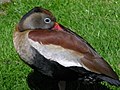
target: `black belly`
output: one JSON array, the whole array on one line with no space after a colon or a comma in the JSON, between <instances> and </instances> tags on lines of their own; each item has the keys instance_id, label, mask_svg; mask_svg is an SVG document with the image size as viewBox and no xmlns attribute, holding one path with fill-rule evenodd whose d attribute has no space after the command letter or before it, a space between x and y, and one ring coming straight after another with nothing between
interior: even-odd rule
<instances>
[{"instance_id":1,"label":"black belly","mask_svg":"<svg viewBox=\"0 0 120 90\"><path fill-rule=\"evenodd\" d=\"M33 69L38 71L43 74L59 80L74 80L84 76L84 75L88 73L87 70L84 69L80 67L65 67L54 61L49 60L44 57L43 55L39 54L39 52L37 50L32 47L31 47L33 51L34 57L32 60L33 60L34 64L33 64L29 66L33 68Z\"/></svg>"},{"instance_id":2,"label":"black belly","mask_svg":"<svg viewBox=\"0 0 120 90\"><path fill-rule=\"evenodd\" d=\"M28 65L33 69L33 72L30 74L29 74L27 79L29 87L32 89L30 90L42 90L41 88L43 88L43 90L55 90L59 90L58 86L58 82L61 80L66 81L71 83L71 81L76 82L78 82L74 84L77 85L79 82L77 81L80 81L80 85L81 85L80 88L82 87L82 88L84 87L89 88L85 86L88 85L93 86L93 88L94 88L94 85L92 84L96 84L96 82L102 81L96 76L99 75L92 72L88 71L85 69L81 67L72 66L70 67L65 67L54 61L49 60L45 58L45 57L40 54L39 53L37 50L32 47L33 53L34 58L32 59L34 63L32 65ZM87 90L96 90L96 89L84 89ZM74 87L73 83L72 85L68 86L70 87L70 86ZM70 89L73 90L79 90L77 89ZM47 87L46 85L47 82Z\"/></svg>"}]
</instances>

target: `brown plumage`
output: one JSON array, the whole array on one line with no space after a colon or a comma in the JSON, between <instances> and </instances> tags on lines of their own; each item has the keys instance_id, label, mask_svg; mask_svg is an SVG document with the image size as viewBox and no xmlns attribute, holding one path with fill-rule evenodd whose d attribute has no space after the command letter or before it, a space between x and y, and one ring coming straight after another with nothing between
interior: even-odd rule
<instances>
[{"instance_id":1,"label":"brown plumage","mask_svg":"<svg viewBox=\"0 0 120 90\"><path fill-rule=\"evenodd\" d=\"M55 31L57 30L50 32L52 31L46 30L33 30L35 31L31 31L28 36L31 39L35 41L40 43L41 41L44 44L52 44L56 45L61 46L64 48L69 49L75 51L76 54L80 54L83 55L83 58L81 58L81 62L89 69L94 72L101 74L101 73L109 76L113 78L118 79L117 75L116 75L112 69L103 59L104 58L102 58L82 40L77 37L74 35L69 34L68 32L62 31Z\"/></svg>"},{"instance_id":2,"label":"brown plumage","mask_svg":"<svg viewBox=\"0 0 120 90\"><path fill-rule=\"evenodd\" d=\"M14 33L14 44L17 51L21 58L29 65L34 69L39 71L44 74L50 76L54 78L65 80L65 78L70 79L74 76L76 77L73 79L77 79L82 78L82 80L90 79L90 77L97 82L98 81L106 81L117 86L120 86L120 82L117 75L110 66L93 48L82 38L70 30L61 25L57 23L55 18L52 14L52 13L47 10L42 8L36 7L30 11L25 15L23 17L18 25L17 24L16 30Z\"/></svg>"}]
</instances>

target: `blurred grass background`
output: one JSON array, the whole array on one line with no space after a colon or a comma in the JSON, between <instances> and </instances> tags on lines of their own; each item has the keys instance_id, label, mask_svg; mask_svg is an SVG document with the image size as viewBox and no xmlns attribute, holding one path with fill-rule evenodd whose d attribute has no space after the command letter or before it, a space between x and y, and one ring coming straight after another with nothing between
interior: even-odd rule
<instances>
[{"instance_id":1,"label":"blurred grass background","mask_svg":"<svg viewBox=\"0 0 120 90\"><path fill-rule=\"evenodd\" d=\"M120 77L120 0L12 0L12 2L10 3L0 4L0 90L29 90L27 85L26 82L26 78L31 69L21 61L15 51L14 46L13 48L12 36L15 26L19 21L22 16L28 11L34 7L36 6L40 6L45 8L51 11L56 17L58 22L67 27L68 27L80 35L90 43L99 53L112 67L117 73ZM106 84L109 87L113 90L120 90L120 88Z\"/></svg>"}]
</instances>

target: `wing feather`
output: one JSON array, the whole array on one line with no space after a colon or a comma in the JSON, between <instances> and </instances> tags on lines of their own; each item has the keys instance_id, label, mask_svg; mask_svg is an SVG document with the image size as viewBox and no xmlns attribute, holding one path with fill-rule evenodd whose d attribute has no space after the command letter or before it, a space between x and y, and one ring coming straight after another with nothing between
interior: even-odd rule
<instances>
[{"instance_id":1,"label":"wing feather","mask_svg":"<svg viewBox=\"0 0 120 90\"><path fill-rule=\"evenodd\" d=\"M44 45L48 45L48 46L52 44L53 45L54 45L53 47L54 49L54 46L61 47L59 50L60 51L64 48L65 51L63 51L71 54L68 54L64 55L66 58L67 59L63 59L62 62L66 62L65 60L68 59L68 61L69 63L69 61L76 64L73 65L80 66L81 66L91 71L92 72L98 73L100 74L104 74L115 79L118 79L118 77L114 71L112 69L108 63L99 55L97 53L87 42L76 34L72 32L68 31L70 30L61 31L51 30L53 31L47 30L34 30L29 33L28 37L35 42L38 42L40 44L42 43ZM62 52L58 53L56 53L60 55L59 57L62 57L62 54L59 54ZM74 56L74 60L73 58L72 58L70 56L72 56L70 55ZM70 51L75 51L71 53ZM69 57L69 60L67 57ZM58 59L60 60L62 58ZM75 58L76 57L77 55L77 58ZM39 45L38 47L40 47ZM57 52L56 50L55 52ZM53 57L52 59L54 59ZM55 60L57 61L57 59ZM75 63L76 61L77 63ZM49 53L49 50L48 51ZM58 62L60 63L59 61Z\"/></svg>"}]
</instances>

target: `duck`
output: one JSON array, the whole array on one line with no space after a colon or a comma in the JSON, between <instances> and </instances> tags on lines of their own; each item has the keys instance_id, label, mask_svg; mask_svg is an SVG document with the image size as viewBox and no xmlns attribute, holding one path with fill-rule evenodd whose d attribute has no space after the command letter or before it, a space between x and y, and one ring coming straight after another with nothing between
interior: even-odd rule
<instances>
[{"instance_id":1,"label":"duck","mask_svg":"<svg viewBox=\"0 0 120 90\"><path fill-rule=\"evenodd\" d=\"M118 76L114 70L111 67L96 51L89 43L76 33L71 30L68 28L60 24L56 21L56 19L50 11L41 7L34 7L33 9L29 11L22 17L20 21L16 26L15 30L13 34L13 40L14 46L18 54L22 60L36 72L38 73L38 72L46 76L53 78L54 80L63 81L78 80L89 84L98 83L104 81L105 81L112 85L119 86L120 86L120 81Z\"/></svg>"}]
</instances>

